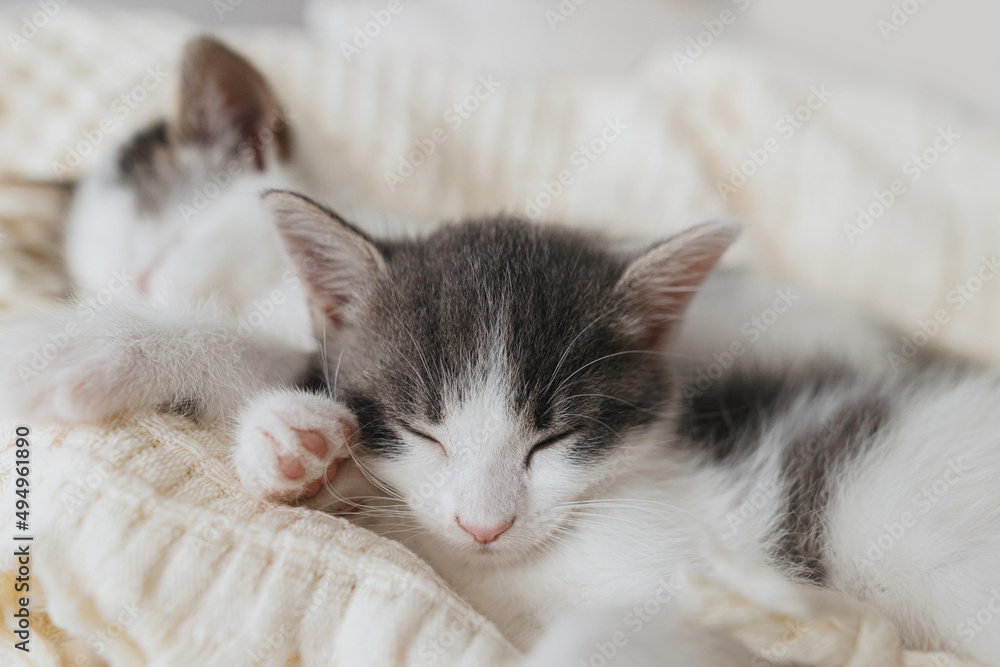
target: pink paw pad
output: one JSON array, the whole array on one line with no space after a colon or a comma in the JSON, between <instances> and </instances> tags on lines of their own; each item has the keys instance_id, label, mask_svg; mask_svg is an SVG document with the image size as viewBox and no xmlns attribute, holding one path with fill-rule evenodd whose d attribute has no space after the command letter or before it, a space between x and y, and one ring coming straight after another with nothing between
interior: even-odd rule
<instances>
[{"instance_id":1,"label":"pink paw pad","mask_svg":"<svg viewBox=\"0 0 1000 667\"><path fill-rule=\"evenodd\" d=\"M299 479L305 475L305 468L299 460L292 457L279 457L278 462L279 468L284 476L290 480L295 480Z\"/></svg>"},{"instance_id":2,"label":"pink paw pad","mask_svg":"<svg viewBox=\"0 0 1000 667\"><path fill-rule=\"evenodd\" d=\"M321 490L326 479L331 479L336 473L338 460L334 460L329 465L323 477L318 478L307 484L298 492L283 492L271 493L272 496L287 499L312 497ZM306 450L319 458L323 458L327 455L329 448L326 438L317 431L307 431L294 429L298 435L300 445ZM293 481L301 479L306 473L306 468L300 460L291 456L278 457L278 467L282 474L288 479ZM350 427L344 426L345 439L351 432Z\"/></svg>"},{"instance_id":3,"label":"pink paw pad","mask_svg":"<svg viewBox=\"0 0 1000 667\"><path fill-rule=\"evenodd\" d=\"M319 458L323 458L327 455L328 447L326 440L321 434L315 431L303 431L295 430L298 434L301 445L307 450Z\"/></svg>"}]
</instances>

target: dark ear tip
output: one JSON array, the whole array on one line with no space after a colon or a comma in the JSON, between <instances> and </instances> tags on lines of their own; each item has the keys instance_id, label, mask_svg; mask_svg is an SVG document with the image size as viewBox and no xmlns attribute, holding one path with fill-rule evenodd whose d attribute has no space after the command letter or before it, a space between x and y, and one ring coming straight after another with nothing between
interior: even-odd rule
<instances>
[{"instance_id":1,"label":"dark ear tip","mask_svg":"<svg viewBox=\"0 0 1000 667\"><path fill-rule=\"evenodd\" d=\"M265 208L273 214L280 221L283 213L321 208L314 202L310 199L300 194L293 191L282 189L267 189L261 193L261 201Z\"/></svg>"},{"instance_id":2,"label":"dark ear tip","mask_svg":"<svg viewBox=\"0 0 1000 667\"><path fill-rule=\"evenodd\" d=\"M276 222L280 227L286 224L285 216L289 214L305 214L311 216L328 224L338 225L370 244L376 244L375 240L364 231L347 221L335 211L304 194L286 189L266 189L261 194L261 200L266 209L274 216Z\"/></svg>"},{"instance_id":3,"label":"dark ear tip","mask_svg":"<svg viewBox=\"0 0 1000 667\"><path fill-rule=\"evenodd\" d=\"M194 37L187 41L182 50L181 67L185 79L200 80L214 77L226 82L234 77L239 80L249 77L250 81L260 79L266 90L267 86L257 69L241 54L216 37L206 34Z\"/></svg>"},{"instance_id":4,"label":"dark ear tip","mask_svg":"<svg viewBox=\"0 0 1000 667\"><path fill-rule=\"evenodd\" d=\"M333 212L307 196L298 192L286 189L276 188L265 189L261 194L261 200L264 204L272 207L284 204L293 206L298 208L309 207L322 210L330 215L334 215Z\"/></svg>"},{"instance_id":5,"label":"dark ear tip","mask_svg":"<svg viewBox=\"0 0 1000 667\"><path fill-rule=\"evenodd\" d=\"M184 60L190 60L214 53L222 53L233 54L234 52L220 40L208 34L204 34L192 38L187 41L183 48L183 52Z\"/></svg>"},{"instance_id":6,"label":"dark ear tip","mask_svg":"<svg viewBox=\"0 0 1000 667\"><path fill-rule=\"evenodd\" d=\"M301 196L290 190L275 188L268 188L263 191L260 196L262 201L277 201L282 198L289 197L302 198Z\"/></svg>"},{"instance_id":7,"label":"dark ear tip","mask_svg":"<svg viewBox=\"0 0 1000 667\"><path fill-rule=\"evenodd\" d=\"M343 222L341 218L334 212L306 195L291 190L275 188L265 190L260 194L262 203L273 213L277 213L293 211L309 211L322 214L322 216Z\"/></svg>"}]
</instances>

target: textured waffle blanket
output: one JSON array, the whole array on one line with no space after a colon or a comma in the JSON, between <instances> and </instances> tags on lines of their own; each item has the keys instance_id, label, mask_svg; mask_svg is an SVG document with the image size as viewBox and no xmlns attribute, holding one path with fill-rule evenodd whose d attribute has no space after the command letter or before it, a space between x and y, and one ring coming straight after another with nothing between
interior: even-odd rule
<instances>
[{"instance_id":1,"label":"textured waffle blanket","mask_svg":"<svg viewBox=\"0 0 1000 667\"><path fill-rule=\"evenodd\" d=\"M670 53L655 53L626 74L559 72L542 79L498 76L402 55L345 59L335 45L325 50L294 31L237 29L220 34L267 73L328 169L330 183L365 205L427 222L504 209L623 234L664 235L711 216L737 216L748 228L734 259L866 308L903 329L900 352L929 343L988 360L1000 360L1000 291L992 281L1000 239L1000 145L995 129L950 107L903 92L852 86L717 45L681 74ZM520 659L505 639L405 548L318 512L258 502L243 494L224 460L225 435L171 416L141 415L106 427L65 429L30 423L30 529L15 527L15 423L0 427L0 665L506 665ZM9 313L43 307L65 290L58 263L58 229L70 182L134 129L165 112L173 100L179 47L197 28L168 16L87 13L54 1L55 14L32 18L44 3L0 12L0 232L0 306ZM824 593L801 590L720 557L717 578L690 582L682 601L701 622L728 630L767 660L812 665L965 665L954 657L904 652L892 628L860 605ZM18 563L12 556L13 535L30 534L31 655L15 650ZM483 100L460 124L445 114L478 89ZM430 137L436 150L415 168L413 154ZM937 312L946 322L926 331Z\"/></svg>"}]
</instances>

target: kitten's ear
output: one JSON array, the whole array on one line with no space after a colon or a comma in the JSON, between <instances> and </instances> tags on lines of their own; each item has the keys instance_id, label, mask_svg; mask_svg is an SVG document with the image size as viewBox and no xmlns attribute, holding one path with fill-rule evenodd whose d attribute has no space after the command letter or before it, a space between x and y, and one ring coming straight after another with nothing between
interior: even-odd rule
<instances>
[{"instance_id":1,"label":"kitten's ear","mask_svg":"<svg viewBox=\"0 0 1000 667\"><path fill-rule=\"evenodd\" d=\"M366 234L345 221L335 213L304 196L287 191L271 190L263 195L263 202L270 212L287 251L300 278L307 283L321 302L328 318L339 326L349 314L349 307L356 303L365 286L372 284L385 269L385 260L373 240Z\"/></svg>"},{"instance_id":2,"label":"kitten's ear","mask_svg":"<svg viewBox=\"0 0 1000 667\"><path fill-rule=\"evenodd\" d=\"M696 226L652 248L629 265L615 289L624 304L623 318L627 331L638 338L641 345L651 349L657 346L675 329L688 305L725 251L738 236L740 231L739 225L711 222Z\"/></svg>"},{"instance_id":3,"label":"kitten's ear","mask_svg":"<svg viewBox=\"0 0 1000 667\"><path fill-rule=\"evenodd\" d=\"M290 144L288 130L282 119L278 102L264 78L248 61L217 40L209 37L199 37L188 42L183 52L181 68L179 133L180 140L207 146L221 146L230 151L247 151L258 169L263 169L269 145L282 160L287 157Z\"/></svg>"}]
</instances>

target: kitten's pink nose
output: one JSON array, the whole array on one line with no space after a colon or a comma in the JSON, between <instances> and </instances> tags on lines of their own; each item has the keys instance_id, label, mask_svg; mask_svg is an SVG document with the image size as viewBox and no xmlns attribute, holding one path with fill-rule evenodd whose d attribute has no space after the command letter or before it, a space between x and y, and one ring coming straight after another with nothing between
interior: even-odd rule
<instances>
[{"instance_id":1,"label":"kitten's pink nose","mask_svg":"<svg viewBox=\"0 0 1000 667\"><path fill-rule=\"evenodd\" d=\"M473 536L476 541L482 544L487 544L494 541L513 524L513 519L508 520L501 524L490 527L468 525L461 520L457 515L455 520L461 528Z\"/></svg>"}]
</instances>

